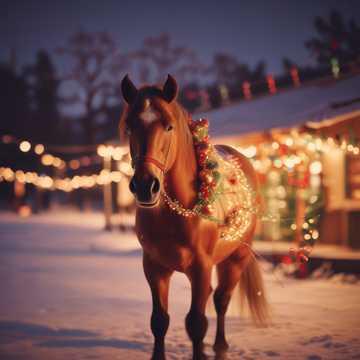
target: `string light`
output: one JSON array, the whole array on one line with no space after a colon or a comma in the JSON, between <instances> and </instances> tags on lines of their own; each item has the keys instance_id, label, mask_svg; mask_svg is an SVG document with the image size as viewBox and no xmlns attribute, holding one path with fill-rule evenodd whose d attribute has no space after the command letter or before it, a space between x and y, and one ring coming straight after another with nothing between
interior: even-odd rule
<instances>
[{"instance_id":1,"label":"string light","mask_svg":"<svg viewBox=\"0 0 360 360\"><path fill-rule=\"evenodd\" d=\"M19 149L23 152L29 152L31 148L31 146L30 142L26 141L22 141L19 145Z\"/></svg>"},{"instance_id":2,"label":"string light","mask_svg":"<svg viewBox=\"0 0 360 360\"><path fill-rule=\"evenodd\" d=\"M8 167L0 167L0 180L10 182L19 181L17 182L32 184L40 188L51 190L59 190L69 192L80 188L89 189L99 185L105 185L113 182L116 183L120 182L124 174L120 171L112 171L102 170L99 174L87 175L68 177L61 179L54 178L47 175L40 175L35 172L26 172L22 170L14 170Z\"/></svg>"},{"instance_id":3,"label":"string light","mask_svg":"<svg viewBox=\"0 0 360 360\"><path fill-rule=\"evenodd\" d=\"M87 156L84 156L77 159L73 159L68 162L61 158L53 155L49 153L45 153L45 146L42 144L37 144L33 145L30 141L26 140L21 141L10 135L3 135L0 139L3 144L14 144L18 145L20 151L25 153L30 151L32 148L35 155L40 156L41 163L45 166L52 166L56 168L62 169L67 167L73 160L79 164L79 167L75 166L68 166L73 169L77 169L81 166L89 166L93 164L101 164L101 160L96 155L91 157ZM115 160L121 160L122 156L125 152L124 147L113 147L114 157Z\"/></svg>"},{"instance_id":4,"label":"string light","mask_svg":"<svg viewBox=\"0 0 360 360\"><path fill-rule=\"evenodd\" d=\"M35 144L34 151L37 155L39 155L43 154L45 150L44 145L40 144L37 144L36 146Z\"/></svg>"}]
</instances>

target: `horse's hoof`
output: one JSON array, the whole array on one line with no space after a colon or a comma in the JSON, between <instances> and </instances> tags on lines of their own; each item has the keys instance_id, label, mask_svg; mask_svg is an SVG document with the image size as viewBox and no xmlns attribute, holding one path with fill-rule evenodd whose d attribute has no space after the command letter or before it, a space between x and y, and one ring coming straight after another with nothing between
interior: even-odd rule
<instances>
[{"instance_id":1,"label":"horse's hoof","mask_svg":"<svg viewBox=\"0 0 360 360\"><path fill-rule=\"evenodd\" d=\"M158 351L154 351L152 355L151 360L166 360L165 354L166 353L162 350Z\"/></svg>"},{"instance_id":2,"label":"horse's hoof","mask_svg":"<svg viewBox=\"0 0 360 360\"><path fill-rule=\"evenodd\" d=\"M151 358L151 360L166 360L166 358L164 354L153 354Z\"/></svg>"},{"instance_id":3,"label":"horse's hoof","mask_svg":"<svg viewBox=\"0 0 360 360\"><path fill-rule=\"evenodd\" d=\"M194 354L193 356L193 360L208 360L208 356L204 353L200 353L202 354Z\"/></svg>"},{"instance_id":4,"label":"horse's hoof","mask_svg":"<svg viewBox=\"0 0 360 360\"><path fill-rule=\"evenodd\" d=\"M229 348L229 346L226 340L222 340L220 341L216 341L213 346L213 349L216 354L219 355L226 353Z\"/></svg>"},{"instance_id":5,"label":"horse's hoof","mask_svg":"<svg viewBox=\"0 0 360 360\"><path fill-rule=\"evenodd\" d=\"M193 351L193 358L191 359L196 360L207 360L208 358L208 357L203 351L203 347L202 345L201 349L200 349Z\"/></svg>"}]
</instances>

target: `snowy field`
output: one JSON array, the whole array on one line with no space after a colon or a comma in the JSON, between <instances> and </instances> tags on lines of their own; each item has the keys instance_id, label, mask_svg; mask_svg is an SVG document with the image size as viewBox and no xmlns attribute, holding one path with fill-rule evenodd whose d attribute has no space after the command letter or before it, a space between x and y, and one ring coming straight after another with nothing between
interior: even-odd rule
<instances>
[{"instance_id":1,"label":"snowy field","mask_svg":"<svg viewBox=\"0 0 360 360\"><path fill-rule=\"evenodd\" d=\"M102 231L102 218L100 214L79 214L59 212L21 220L10 214L0 214L0 360L49 360L68 359L107 360L114 359L135 360L150 359L152 339L149 327L149 320L151 309L150 294L142 272L141 253L132 234L124 235L116 231L107 234ZM248 318L229 318L227 326L230 348L226 359L360 359L360 284L345 284L329 280L302 280L282 279L281 283L268 271L265 276L269 296L273 311L273 325L269 328L256 328ZM171 324L167 337L167 359L190 359L190 343L184 330L184 318L189 306L190 294L188 282L180 273L173 277L170 299ZM206 342L209 358L214 359L211 346L214 337L215 323L211 318Z\"/></svg>"}]
</instances>

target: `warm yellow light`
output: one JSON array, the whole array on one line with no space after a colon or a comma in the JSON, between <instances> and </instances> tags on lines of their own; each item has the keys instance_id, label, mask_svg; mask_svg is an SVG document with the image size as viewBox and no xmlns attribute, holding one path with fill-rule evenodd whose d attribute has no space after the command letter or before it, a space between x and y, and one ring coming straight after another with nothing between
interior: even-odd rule
<instances>
[{"instance_id":1,"label":"warm yellow light","mask_svg":"<svg viewBox=\"0 0 360 360\"><path fill-rule=\"evenodd\" d=\"M14 179L15 174L14 173L12 169L8 168L4 168L2 172L2 174L5 180L11 182L9 181L13 181Z\"/></svg>"},{"instance_id":2,"label":"warm yellow light","mask_svg":"<svg viewBox=\"0 0 360 360\"><path fill-rule=\"evenodd\" d=\"M111 173L111 181L116 182L117 182L117 183L121 181L122 175L120 171L114 171L112 172Z\"/></svg>"},{"instance_id":3,"label":"warm yellow light","mask_svg":"<svg viewBox=\"0 0 360 360\"><path fill-rule=\"evenodd\" d=\"M334 138L330 137L329 138L328 136L327 141L329 145L334 145L335 143Z\"/></svg>"},{"instance_id":4,"label":"warm yellow light","mask_svg":"<svg viewBox=\"0 0 360 360\"><path fill-rule=\"evenodd\" d=\"M123 173L127 175L131 175L132 171L132 167L131 166L128 162L122 161L121 161L118 166L118 169Z\"/></svg>"},{"instance_id":5,"label":"warm yellow light","mask_svg":"<svg viewBox=\"0 0 360 360\"><path fill-rule=\"evenodd\" d=\"M16 180L22 183L25 183L26 179L25 177L25 173L21 170L17 170L15 173L15 176Z\"/></svg>"},{"instance_id":6,"label":"warm yellow light","mask_svg":"<svg viewBox=\"0 0 360 360\"><path fill-rule=\"evenodd\" d=\"M46 166L51 166L53 164L54 158L52 155L48 154L44 154L41 159L42 164Z\"/></svg>"},{"instance_id":7,"label":"warm yellow light","mask_svg":"<svg viewBox=\"0 0 360 360\"><path fill-rule=\"evenodd\" d=\"M23 152L27 152L31 149L31 145L30 142L26 141L22 141L19 145L19 149Z\"/></svg>"},{"instance_id":8,"label":"warm yellow light","mask_svg":"<svg viewBox=\"0 0 360 360\"><path fill-rule=\"evenodd\" d=\"M118 161L122 159L121 158L126 154L127 150L121 147L115 147L113 150L113 151L112 155L113 159Z\"/></svg>"},{"instance_id":9,"label":"warm yellow light","mask_svg":"<svg viewBox=\"0 0 360 360\"><path fill-rule=\"evenodd\" d=\"M102 185L109 184L111 182L111 178L110 171L103 169L100 173L96 180L96 181L98 185Z\"/></svg>"},{"instance_id":10,"label":"warm yellow light","mask_svg":"<svg viewBox=\"0 0 360 360\"><path fill-rule=\"evenodd\" d=\"M292 225L290 226L293 231L294 229L294 232L297 228L296 224L292 223L294 224L290 224Z\"/></svg>"},{"instance_id":11,"label":"warm yellow light","mask_svg":"<svg viewBox=\"0 0 360 360\"><path fill-rule=\"evenodd\" d=\"M54 166L60 168L61 164L62 164L62 160L60 158L56 157L55 156L53 163Z\"/></svg>"},{"instance_id":12,"label":"warm yellow light","mask_svg":"<svg viewBox=\"0 0 360 360\"><path fill-rule=\"evenodd\" d=\"M319 235L319 232L317 230L313 230L311 235L314 240L318 239Z\"/></svg>"},{"instance_id":13,"label":"warm yellow light","mask_svg":"<svg viewBox=\"0 0 360 360\"><path fill-rule=\"evenodd\" d=\"M292 138L288 138L285 140L285 144L290 147L291 146L295 143L294 142Z\"/></svg>"},{"instance_id":14,"label":"warm yellow light","mask_svg":"<svg viewBox=\"0 0 360 360\"><path fill-rule=\"evenodd\" d=\"M273 142L272 144L272 148L275 150L279 149L279 147L280 147L278 142Z\"/></svg>"},{"instance_id":15,"label":"warm yellow light","mask_svg":"<svg viewBox=\"0 0 360 360\"><path fill-rule=\"evenodd\" d=\"M53 179L51 177L47 176L42 176L38 178L37 184L41 187L50 189L53 185Z\"/></svg>"},{"instance_id":16,"label":"warm yellow light","mask_svg":"<svg viewBox=\"0 0 360 360\"><path fill-rule=\"evenodd\" d=\"M250 146L244 149L242 149L242 153L247 157L249 158L253 158L256 155L257 151L256 147L254 146Z\"/></svg>"},{"instance_id":17,"label":"warm yellow light","mask_svg":"<svg viewBox=\"0 0 360 360\"><path fill-rule=\"evenodd\" d=\"M313 151L317 150L316 149L316 144L312 142L309 142L307 146L308 150Z\"/></svg>"},{"instance_id":18,"label":"warm yellow light","mask_svg":"<svg viewBox=\"0 0 360 360\"><path fill-rule=\"evenodd\" d=\"M322 171L322 163L319 161L315 161L310 164L309 169L311 174L316 175L320 174Z\"/></svg>"},{"instance_id":19,"label":"warm yellow light","mask_svg":"<svg viewBox=\"0 0 360 360\"><path fill-rule=\"evenodd\" d=\"M34 149L35 153L39 155L41 155L44 151L45 150L44 145L40 144L37 144Z\"/></svg>"},{"instance_id":20,"label":"warm yellow light","mask_svg":"<svg viewBox=\"0 0 360 360\"><path fill-rule=\"evenodd\" d=\"M97 154L102 157L105 157L107 153L107 147L104 145L99 145L97 149Z\"/></svg>"}]
</instances>

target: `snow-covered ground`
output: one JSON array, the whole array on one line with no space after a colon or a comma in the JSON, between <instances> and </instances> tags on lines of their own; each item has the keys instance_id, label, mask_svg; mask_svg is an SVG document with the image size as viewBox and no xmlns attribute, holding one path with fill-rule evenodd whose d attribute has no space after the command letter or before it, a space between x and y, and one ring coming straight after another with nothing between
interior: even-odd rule
<instances>
[{"instance_id":1,"label":"snow-covered ground","mask_svg":"<svg viewBox=\"0 0 360 360\"><path fill-rule=\"evenodd\" d=\"M151 308L150 293L142 272L141 259L141 250L137 247L134 235L117 232L106 233L101 230L103 224L101 215L92 213L56 212L26 219L20 219L10 214L0 214L0 359L4 360L111 359L150 359L152 340L149 324ZM230 349L226 359L360 359L360 286L325 280L301 280L283 279L281 284L271 273L266 273L265 277L273 313L273 325L269 328L256 328L248 318L230 318L226 324ZM191 348L184 329L184 318L189 307L190 293L189 285L183 275L177 274L173 277L170 299L171 324L167 337L167 359L189 359ZM208 354L213 358L211 346L214 337L215 323L211 318L206 341Z\"/></svg>"}]
</instances>

